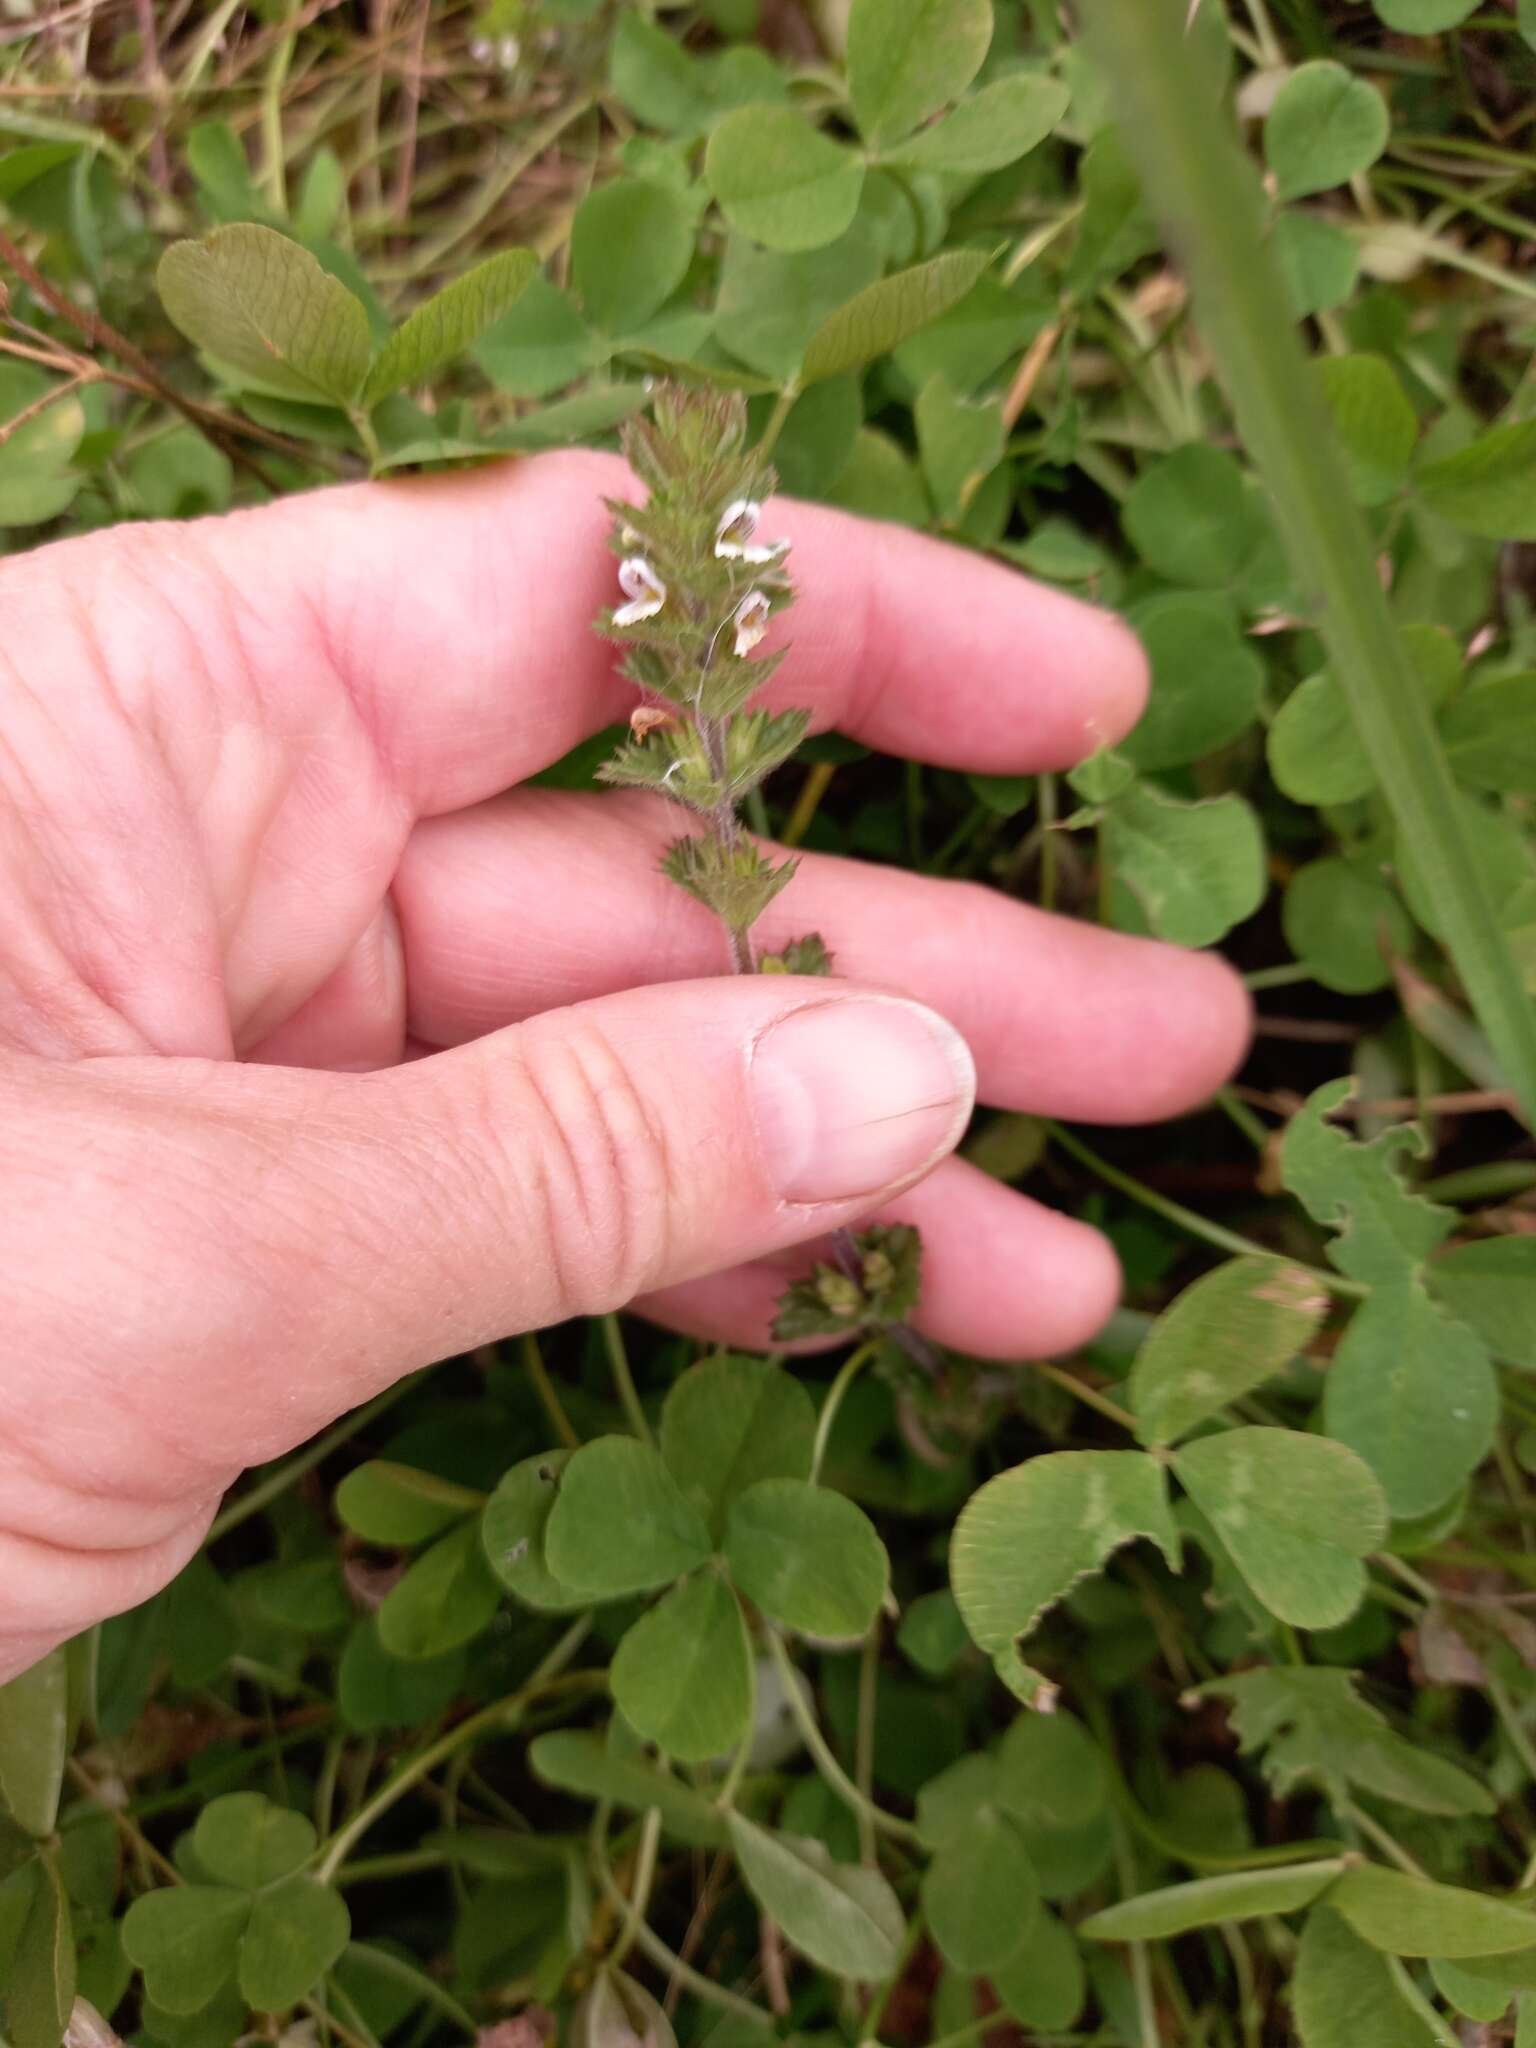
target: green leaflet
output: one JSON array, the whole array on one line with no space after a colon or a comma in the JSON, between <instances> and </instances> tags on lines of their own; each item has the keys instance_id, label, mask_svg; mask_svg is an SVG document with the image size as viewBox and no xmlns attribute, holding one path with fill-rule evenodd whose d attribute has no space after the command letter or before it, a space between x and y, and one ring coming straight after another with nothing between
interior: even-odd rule
<instances>
[{"instance_id":1,"label":"green leaflet","mask_svg":"<svg viewBox=\"0 0 1536 2048\"><path fill-rule=\"evenodd\" d=\"M1304 1348L1327 1313L1328 1298L1311 1275L1280 1260L1245 1258L1229 1261L1193 1283L1159 1316L1137 1354L1129 1383L1130 1400L1138 1416L1141 1439L1150 1446L1171 1444L1281 1370Z\"/></svg>"},{"instance_id":2,"label":"green leaflet","mask_svg":"<svg viewBox=\"0 0 1536 2048\"><path fill-rule=\"evenodd\" d=\"M1311 1903L1334 1885L1346 1868L1342 1859L1330 1859L1266 1870L1255 1870L1199 1880L1140 1895L1094 1913L1082 1923L1082 1932L1094 1939L1134 1941L1168 1939L1194 1929L1257 1916L1291 1912Z\"/></svg>"},{"instance_id":3,"label":"green leaflet","mask_svg":"<svg viewBox=\"0 0 1536 2048\"><path fill-rule=\"evenodd\" d=\"M1384 1716L1357 1696L1351 1674L1338 1669L1277 1667L1240 1672L1212 1681L1200 1691L1229 1701L1232 1725L1245 1752L1266 1751L1262 1766L1278 1797L1287 1798L1300 1783L1343 1784L1421 1812L1446 1816L1493 1813L1494 1799L1474 1777L1429 1748L1396 1734Z\"/></svg>"},{"instance_id":4,"label":"green leaflet","mask_svg":"<svg viewBox=\"0 0 1536 2048\"><path fill-rule=\"evenodd\" d=\"M878 1981L888 1976L897 1962L905 1921L895 1894L880 1872L857 1865L836 1865L819 1842L771 1832L733 1812L728 1819L730 1839L746 1883L758 1903L778 1924L788 1941L819 1966L856 1981Z\"/></svg>"},{"instance_id":5,"label":"green leaflet","mask_svg":"<svg viewBox=\"0 0 1536 2048\"><path fill-rule=\"evenodd\" d=\"M1429 2048L1435 2037L1401 1995L1386 1959L1354 1933L1347 1922L1325 1903L1314 1907L1303 1930L1291 1990L1292 2006L1302 2048Z\"/></svg>"},{"instance_id":6,"label":"green leaflet","mask_svg":"<svg viewBox=\"0 0 1536 2048\"><path fill-rule=\"evenodd\" d=\"M1139 1452L1086 1452L1047 1453L988 1482L963 1508L951 1540L950 1573L956 1600L974 1639L984 1649L1001 1653L1033 1629L1043 1612L1125 1543L1144 1536L1157 1544L1171 1568L1178 1568L1178 1537L1169 1510L1162 1467Z\"/></svg>"},{"instance_id":7,"label":"green leaflet","mask_svg":"<svg viewBox=\"0 0 1536 2048\"><path fill-rule=\"evenodd\" d=\"M1346 1621L1359 1604L1366 1584L1362 1558L1385 1541L1389 1520L1386 1501L1368 1466L1342 1444L1288 1430L1255 1427L1235 1429L1188 1443L1173 1455L1173 1470L1215 1528L1258 1599L1280 1619L1306 1628L1328 1628Z\"/></svg>"}]
</instances>

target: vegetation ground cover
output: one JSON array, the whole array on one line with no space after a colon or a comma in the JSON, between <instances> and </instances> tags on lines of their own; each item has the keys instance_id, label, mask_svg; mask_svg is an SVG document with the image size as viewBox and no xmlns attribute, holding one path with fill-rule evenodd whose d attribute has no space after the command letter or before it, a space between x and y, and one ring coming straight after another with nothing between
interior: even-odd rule
<instances>
[{"instance_id":1,"label":"vegetation ground cover","mask_svg":"<svg viewBox=\"0 0 1536 2048\"><path fill-rule=\"evenodd\" d=\"M913 1245L810 1280L793 1311L850 1346L786 1368L605 1318L508 1343L409 1381L235 1493L176 1585L0 1690L0 1994L11 2048L88 2041L86 2005L147 2048L225 2048L237 2038L375 2044L806 2040L1236 2048L1536 2042L1536 1206L1536 716L1533 196L1536 18L1529 0L705 0L697 6L220 3L13 9L0 26L0 518L8 551L131 519L191 517L326 482L615 440L663 380L737 397L791 492L942 535L1121 612L1149 651L1153 697L1135 733L1068 776L973 777L890 760L825 734L746 796L748 820L782 842L982 883L1065 914L1227 953L1256 995L1259 1035L1242 1076L1198 1117L1113 1136L994 1114L970 1136L973 1161L1110 1232L1126 1273L1125 1307L1084 1354L1005 1368L904 1346ZM604 734L548 774L587 789L623 735Z\"/></svg>"}]
</instances>

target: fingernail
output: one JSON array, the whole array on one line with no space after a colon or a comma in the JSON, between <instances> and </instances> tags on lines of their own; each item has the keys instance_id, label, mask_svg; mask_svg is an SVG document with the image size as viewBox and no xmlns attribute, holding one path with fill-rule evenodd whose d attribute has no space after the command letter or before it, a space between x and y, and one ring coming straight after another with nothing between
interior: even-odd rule
<instances>
[{"instance_id":1,"label":"fingernail","mask_svg":"<svg viewBox=\"0 0 1536 2048\"><path fill-rule=\"evenodd\" d=\"M975 1069L965 1041L942 1018L919 1005L896 999L851 997L807 1005L771 1025L754 1046L750 1070L757 1124L766 1168L784 1200L808 1203L836 1201L879 1193L922 1172L951 1150L965 1128L974 1101Z\"/></svg>"}]
</instances>

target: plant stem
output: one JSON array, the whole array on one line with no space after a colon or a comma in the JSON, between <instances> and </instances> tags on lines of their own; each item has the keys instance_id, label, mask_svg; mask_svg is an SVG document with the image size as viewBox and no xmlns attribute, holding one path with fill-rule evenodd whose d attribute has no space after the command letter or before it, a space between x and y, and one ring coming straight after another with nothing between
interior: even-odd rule
<instances>
[{"instance_id":1,"label":"plant stem","mask_svg":"<svg viewBox=\"0 0 1536 2048\"><path fill-rule=\"evenodd\" d=\"M1238 145L1203 48L1184 35L1186 0L1083 0L1089 39L1109 77L1122 131L1191 284L1195 313L1269 497L1284 542L1400 835L1412 844L1447 950L1528 1122L1536 1123L1536 1019L1474 850L1432 714L1387 606L1369 533L1359 510L1268 244L1268 208L1252 163Z\"/></svg>"},{"instance_id":2,"label":"plant stem","mask_svg":"<svg viewBox=\"0 0 1536 2048\"><path fill-rule=\"evenodd\" d=\"M634 1943L645 1914L654 1880L660 1834L661 1814L659 1808L651 1807L645 1812L633 1879L619 1939L607 1959L614 1968L620 1965Z\"/></svg>"},{"instance_id":3,"label":"plant stem","mask_svg":"<svg viewBox=\"0 0 1536 2048\"><path fill-rule=\"evenodd\" d=\"M496 1701L467 1718L404 1763L325 1845L315 1873L323 1883L331 1883L353 1845L401 1798L433 1770L469 1743L490 1732L508 1733L515 1729L529 1705L565 1670L591 1628L592 1616L583 1614L566 1631L520 1689L504 1700Z\"/></svg>"},{"instance_id":4,"label":"plant stem","mask_svg":"<svg viewBox=\"0 0 1536 2048\"><path fill-rule=\"evenodd\" d=\"M791 380L780 392L754 452L766 462L771 455L795 402L801 394L797 384Z\"/></svg>"},{"instance_id":5,"label":"plant stem","mask_svg":"<svg viewBox=\"0 0 1536 2048\"><path fill-rule=\"evenodd\" d=\"M801 1691L799 1675L777 1630L766 1631L769 1649L781 1678L785 1697L805 1743L823 1779L861 1819L866 1818L877 1829L906 1840L919 1840L915 1825L886 1812L864 1796L838 1763Z\"/></svg>"},{"instance_id":6,"label":"plant stem","mask_svg":"<svg viewBox=\"0 0 1536 2048\"><path fill-rule=\"evenodd\" d=\"M622 1406L634 1434L648 1447L653 1447L653 1436L638 1395L630 1366L618 1316L614 1313L606 1313L601 1319L604 1343Z\"/></svg>"},{"instance_id":7,"label":"plant stem","mask_svg":"<svg viewBox=\"0 0 1536 2048\"><path fill-rule=\"evenodd\" d=\"M1137 1427L1136 1419L1128 1410L1064 1370L1044 1361L1031 1361L1030 1370L1060 1386L1074 1398L1091 1407L1122 1429L1134 1436Z\"/></svg>"},{"instance_id":8,"label":"plant stem","mask_svg":"<svg viewBox=\"0 0 1536 2048\"><path fill-rule=\"evenodd\" d=\"M640 1918L634 1926L634 1942L664 1974L705 2002L749 2020L764 2030L765 2038L771 2038L773 2031L772 2017L756 2005L696 1971L669 1947ZM594 1841L593 1850L602 1889L612 1904L626 1913L630 1902L617 1882L602 1846Z\"/></svg>"},{"instance_id":9,"label":"plant stem","mask_svg":"<svg viewBox=\"0 0 1536 2048\"><path fill-rule=\"evenodd\" d=\"M541 1403L562 1444L573 1451L581 1446L581 1439L571 1422L542 1358L536 1333L526 1332L520 1340L520 1349L524 1365Z\"/></svg>"},{"instance_id":10,"label":"plant stem","mask_svg":"<svg viewBox=\"0 0 1536 2048\"><path fill-rule=\"evenodd\" d=\"M471 2041L478 2041L480 2034L478 2024L465 2008L435 1979L389 1950L354 1941L348 1944L347 1956L356 1966L368 1969L407 1985L420 1997L434 2005L465 2032Z\"/></svg>"},{"instance_id":11,"label":"plant stem","mask_svg":"<svg viewBox=\"0 0 1536 2048\"><path fill-rule=\"evenodd\" d=\"M822 1402L813 1446L810 1478L813 1484L818 1480L833 1426L848 1389L861 1370L878 1352L879 1340L870 1340L855 1350L840 1368Z\"/></svg>"},{"instance_id":12,"label":"plant stem","mask_svg":"<svg viewBox=\"0 0 1536 2048\"><path fill-rule=\"evenodd\" d=\"M267 1506L410 1390L423 1375L413 1374L397 1382L368 1403L350 1413L233 1502L214 1521L205 1540L205 1547L214 1543Z\"/></svg>"},{"instance_id":13,"label":"plant stem","mask_svg":"<svg viewBox=\"0 0 1536 2048\"><path fill-rule=\"evenodd\" d=\"M1267 1247L1216 1224L1151 1189L1101 1158L1069 1131L1054 1122L1045 1126L1052 1140L1108 1184L1207 1243L1240 1256L1281 1257ZM1321 1267L1287 1259L1336 1295L1354 1298L1364 1297L1370 1290L1364 1285Z\"/></svg>"}]
</instances>

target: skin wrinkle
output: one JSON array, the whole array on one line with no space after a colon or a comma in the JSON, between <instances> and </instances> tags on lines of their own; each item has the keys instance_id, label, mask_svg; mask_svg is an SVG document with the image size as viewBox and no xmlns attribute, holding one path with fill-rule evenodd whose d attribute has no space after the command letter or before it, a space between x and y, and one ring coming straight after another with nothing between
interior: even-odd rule
<instances>
[{"instance_id":1,"label":"skin wrinkle","mask_svg":"<svg viewBox=\"0 0 1536 2048\"><path fill-rule=\"evenodd\" d=\"M401 1372L559 1313L555 1286L576 1306L615 1307L629 1291L747 1259L855 1212L788 1213L769 1188L744 1112L743 1046L792 990L721 978L692 989L643 986L658 964L675 979L719 970L720 940L706 914L641 871L677 818L533 804L479 841L480 821L443 820L482 865L474 906L407 847L412 816L492 797L634 702L587 622L613 588L597 491L623 481L612 459L576 455L428 482L346 487L216 521L62 543L0 579L0 611L42 695L11 687L1 716L0 786L17 791L17 810L0 805L1 964L51 1008L50 1049L91 1053L73 1064L0 1054L0 1264L16 1358L0 1384L0 1550L20 1577L34 1572L4 1526L36 1527L62 1546L21 1589L0 1576L0 1629L68 1630L153 1589L194 1545L215 1493L240 1465L279 1456ZM784 504L783 523L818 568L817 589L790 622L796 652L770 694L881 748L998 774L1056 763L1076 732L1080 694L1100 693L1111 736L1134 682L1101 617L956 549L946 555L822 509ZM159 976L137 1018L162 1045L193 1012L240 1020L292 1019L273 1051L335 1069L391 1045L426 970L434 1006L456 1021L468 996L501 1026L510 986L542 1008L570 1002L583 972L625 992L389 1074L123 1055L124 1028L51 951L61 940L63 895L81 890L116 951L99 985L122 1003L124 978ZM846 947L881 979L922 954L935 1008L964 1006L963 978L940 944L953 897L897 896L894 875L879 883L885 937ZM1010 1190L993 1191L985 1259L1049 1270L1052 1301L1103 1286ZM787 932L859 927L867 872L815 862L779 916ZM987 998L1001 1033L1011 997L1058 1030L1056 995L1038 988L1026 925L998 919ZM1181 1073L1198 1003L1168 968L1169 1009L1187 1018L1155 1051ZM978 1336L1019 1356L1039 1310L1005 1285L1004 1327ZM970 1294L982 1294L967 1237L974 1195L960 1183L950 1243ZM111 623L113 673L91 672L90 629ZM1151 954L1115 954L1118 994ZM169 1547L143 1540L185 1514Z\"/></svg>"}]
</instances>

